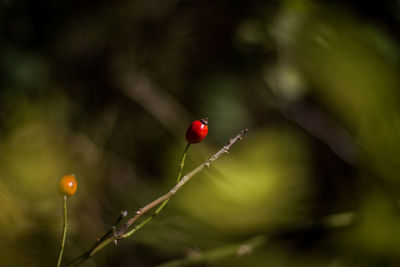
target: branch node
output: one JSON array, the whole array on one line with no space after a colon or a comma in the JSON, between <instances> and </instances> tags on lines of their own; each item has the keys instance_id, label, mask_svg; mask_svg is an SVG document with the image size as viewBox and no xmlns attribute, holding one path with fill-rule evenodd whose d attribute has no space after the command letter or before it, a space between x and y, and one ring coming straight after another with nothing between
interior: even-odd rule
<instances>
[{"instance_id":1,"label":"branch node","mask_svg":"<svg viewBox=\"0 0 400 267\"><path fill-rule=\"evenodd\" d=\"M117 239L116 240L120 239L120 236L116 230L113 234L113 237Z\"/></svg>"},{"instance_id":2,"label":"branch node","mask_svg":"<svg viewBox=\"0 0 400 267\"><path fill-rule=\"evenodd\" d=\"M138 215L142 213L143 209L142 208L137 211L136 212L135 214Z\"/></svg>"},{"instance_id":3,"label":"branch node","mask_svg":"<svg viewBox=\"0 0 400 267\"><path fill-rule=\"evenodd\" d=\"M248 131L248 129L244 129L244 131L243 129L239 138L241 140L242 140L244 136Z\"/></svg>"}]
</instances>

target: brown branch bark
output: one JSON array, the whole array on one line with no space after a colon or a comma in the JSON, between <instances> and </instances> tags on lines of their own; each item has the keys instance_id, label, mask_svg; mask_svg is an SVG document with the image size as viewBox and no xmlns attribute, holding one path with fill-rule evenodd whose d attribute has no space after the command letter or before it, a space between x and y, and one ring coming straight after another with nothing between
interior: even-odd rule
<instances>
[{"instance_id":1,"label":"brown branch bark","mask_svg":"<svg viewBox=\"0 0 400 267\"><path fill-rule=\"evenodd\" d=\"M173 188L163 195L138 210L133 217L132 217L123 225L119 229L114 231L110 233L109 232L93 245L92 248L85 252L71 263L67 265L67 267L78 266L100 250L112 243L116 243L118 240L123 239L128 237L134 233L135 227L130 232L129 230L134 223L142 216L155 207L159 205L176 194L189 180L205 168L210 166L217 159L224 154L227 153L233 144L242 139L247 132L247 129L243 130L237 135L234 138L230 139L228 143L206 161L190 172L183 177Z\"/></svg>"}]
</instances>

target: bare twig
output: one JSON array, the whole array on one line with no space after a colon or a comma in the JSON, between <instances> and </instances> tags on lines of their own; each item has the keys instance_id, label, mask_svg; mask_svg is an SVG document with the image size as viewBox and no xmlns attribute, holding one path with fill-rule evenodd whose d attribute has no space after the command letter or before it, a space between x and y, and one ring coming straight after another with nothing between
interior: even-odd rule
<instances>
[{"instance_id":1,"label":"bare twig","mask_svg":"<svg viewBox=\"0 0 400 267\"><path fill-rule=\"evenodd\" d=\"M180 136L176 134L183 132L187 126L185 122L190 120L190 116L187 110L170 94L160 86L159 86L147 76L143 74L134 75L130 74L120 80L122 80L121 88L124 94L130 99L138 103L159 121L170 133L180 138Z\"/></svg>"},{"instance_id":2,"label":"bare twig","mask_svg":"<svg viewBox=\"0 0 400 267\"><path fill-rule=\"evenodd\" d=\"M352 166L357 166L357 162L359 158L359 149L354 141L354 138L337 122L326 114L319 108L311 103L300 101L295 102L282 109L282 112L285 117L297 124L304 129L310 134L321 141L328 145L331 150L340 158Z\"/></svg>"},{"instance_id":3,"label":"bare twig","mask_svg":"<svg viewBox=\"0 0 400 267\"><path fill-rule=\"evenodd\" d=\"M60 251L57 263L57 267L60 267L64 250L66 237L67 227L68 226L67 219L67 195L63 195L63 229L62 240L61 244Z\"/></svg>"},{"instance_id":4,"label":"bare twig","mask_svg":"<svg viewBox=\"0 0 400 267\"><path fill-rule=\"evenodd\" d=\"M77 266L105 247L114 242L118 240L123 239L128 237L135 232L135 228L128 232L129 228L141 217L149 211L169 199L173 196L193 177L201 171L206 167L208 167L216 160L230 149L233 144L242 139L248 130L246 129L241 131L238 135L233 138L229 140L229 142L216 153L203 163L186 175L169 191L155 200L143 207L138 210L133 217L130 218L119 230L115 230L113 234L109 236L108 231L102 240L96 242L94 246L90 249L77 258L71 263L67 267Z\"/></svg>"},{"instance_id":5,"label":"bare twig","mask_svg":"<svg viewBox=\"0 0 400 267\"><path fill-rule=\"evenodd\" d=\"M159 205L157 209L154 211L152 215L147 218L139 224L135 225L135 227L128 232L124 234L124 238L126 238L131 235L133 234L140 229L149 222L160 213L162 209L166 206L170 199L167 199L163 201L161 205ZM181 179L182 173L184 165L185 157L186 159L187 152L190 146L190 143L188 143L185 149L181 160L180 167L180 168L177 179L177 182L178 184Z\"/></svg>"},{"instance_id":6,"label":"bare twig","mask_svg":"<svg viewBox=\"0 0 400 267\"><path fill-rule=\"evenodd\" d=\"M194 176L206 167L208 167L217 159L222 155L227 152L234 143L242 139L247 132L248 129L244 130L234 138L230 139L229 143L222 148L205 162L196 168L186 175L168 192L152 202L137 211L135 216L131 218L122 226L120 230L115 233L115 238L120 239L125 238L124 234L129 227L135 222L144 214L164 201L170 198L175 195L180 188L185 184Z\"/></svg>"},{"instance_id":7,"label":"bare twig","mask_svg":"<svg viewBox=\"0 0 400 267\"><path fill-rule=\"evenodd\" d=\"M239 257L249 255L253 253L257 248L264 246L268 242L267 238L263 235L259 235L251 238L242 243L236 244L232 244L221 247L202 253L198 253L193 255L189 255L187 258L175 260L159 265L157 267L175 267L190 266L202 263L213 261L233 256Z\"/></svg>"},{"instance_id":8,"label":"bare twig","mask_svg":"<svg viewBox=\"0 0 400 267\"><path fill-rule=\"evenodd\" d=\"M97 246L97 245L101 243L106 239L113 235L114 235L115 232L117 227L124 217L126 217L128 213L126 212L128 211L121 211L119 216L114 223L110 228L109 231L104 234L103 237L98 240L94 245L92 250L94 250Z\"/></svg>"}]
</instances>

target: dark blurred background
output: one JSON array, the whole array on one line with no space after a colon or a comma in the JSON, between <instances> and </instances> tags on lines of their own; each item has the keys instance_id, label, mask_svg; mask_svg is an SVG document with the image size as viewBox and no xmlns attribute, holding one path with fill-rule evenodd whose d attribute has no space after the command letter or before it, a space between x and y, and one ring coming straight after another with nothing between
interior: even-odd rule
<instances>
[{"instance_id":1,"label":"dark blurred background","mask_svg":"<svg viewBox=\"0 0 400 267\"><path fill-rule=\"evenodd\" d=\"M400 21L400 1L315 1L307 0L267 1L155 1L22 1L3 0L0 6L0 266L54 266L57 260L62 228L62 201L57 192L58 181L66 173L75 173L79 184L77 194L69 199L69 225L64 262L69 262L92 245L110 226L123 209L132 214L139 208L167 191L175 182L181 155L185 146L184 134L190 121L209 116L209 134L205 141L190 148L184 172L188 171L204 161L244 128L250 128L246 138L234 146L231 152L192 180L156 218L133 236L101 251L82 266L343 266L400 266L400 107L399 103Z\"/></svg>"}]
</instances>

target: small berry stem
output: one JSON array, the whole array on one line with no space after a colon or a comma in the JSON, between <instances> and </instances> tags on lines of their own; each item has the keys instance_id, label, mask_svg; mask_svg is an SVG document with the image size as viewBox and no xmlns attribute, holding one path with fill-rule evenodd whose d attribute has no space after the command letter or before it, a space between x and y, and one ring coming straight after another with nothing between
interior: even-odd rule
<instances>
[{"instance_id":1,"label":"small berry stem","mask_svg":"<svg viewBox=\"0 0 400 267\"><path fill-rule=\"evenodd\" d=\"M61 244L60 251L57 263L57 267L60 267L61 265L62 258L65 244L67 228L67 195L64 194L63 197L63 217L64 223L63 227L62 240Z\"/></svg>"},{"instance_id":2,"label":"small berry stem","mask_svg":"<svg viewBox=\"0 0 400 267\"><path fill-rule=\"evenodd\" d=\"M131 229L130 231L123 235L122 234L122 238L126 238L133 234L141 228L159 214L160 212L166 205L169 201L171 199L166 199L165 201L161 203L161 204L151 216L147 218L139 224L138 224ZM190 146L190 143L188 142L183 153L182 158L180 164L180 169L177 178L177 183L179 183L181 179L184 165L185 160L188 150Z\"/></svg>"},{"instance_id":3,"label":"small berry stem","mask_svg":"<svg viewBox=\"0 0 400 267\"><path fill-rule=\"evenodd\" d=\"M177 179L177 182L178 184L181 179L183 169L185 160L187 153L188 150L190 146L190 143L188 142L183 154L182 159L180 165L180 171L179 171Z\"/></svg>"}]
</instances>

